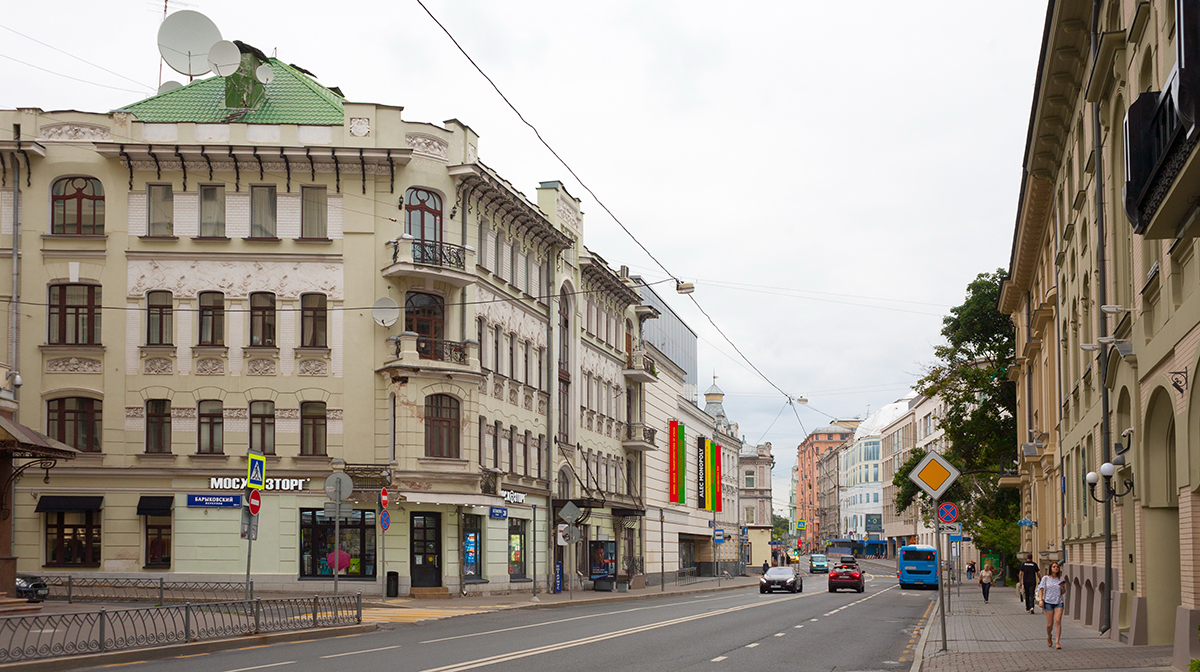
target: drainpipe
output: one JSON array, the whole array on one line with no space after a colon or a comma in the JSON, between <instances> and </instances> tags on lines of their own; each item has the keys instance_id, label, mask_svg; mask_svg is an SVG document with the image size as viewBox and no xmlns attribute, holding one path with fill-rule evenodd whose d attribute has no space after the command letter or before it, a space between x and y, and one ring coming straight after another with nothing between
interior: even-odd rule
<instances>
[{"instance_id":1,"label":"drainpipe","mask_svg":"<svg viewBox=\"0 0 1200 672\"><path fill-rule=\"evenodd\" d=\"M1064 565L1067 561L1066 530L1066 506L1065 483L1065 452L1062 442L1062 426L1065 419L1062 404L1064 392L1063 387L1063 369L1065 362L1062 352L1062 344L1065 337L1061 330L1061 325L1059 317L1062 313L1063 302L1061 298L1057 270L1054 274L1054 282L1056 301L1059 305L1059 309L1055 313L1055 343L1059 350L1056 354L1057 368L1057 385L1056 410L1059 431L1058 436L1059 465L1058 482L1055 486L1060 488L1060 507L1058 519L1060 528L1059 549L1062 555L1061 561ZM1059 237L1060 233L1056 230L1054 238L1056 257L1059 250L1060 244Z\"/></svg>"},{"instance_id":2,"label":"drainpipe","mask_svg":"<svg viewBox=\"0 0 1200 672\"><path fill-rule=\"evenodd\" d=\"M555 259L561 251L551 244L548 249L543 275L546 279L546 301L548 313L547 330L547 347L543 368L546 378L548 399L546 424L547 428L546 464L547 470L549 506L547 512L547 577L549 586L553 586L553 566L555 555L555 543L556 535L550 531L555 519L553 499L555 492L555 481L554 458L556 454L557 437L555 424L558 410L558 379L556 370L557 364L555 341L557 313L556 306L560 299L556 290L557 280L554 274ZM569 588L572 577L567 570L564 550L563 577ZM553 592L549 587L547 592Z\"/></svg>"},{"instance_id":3,"label":"drainpipe","mask_svg":"<svg viewBox=\"0 0 1200 672\"><path fill-rule=\"evenodd\" d=\"M1096 213L1095 217L1096 231L1097 288L1099 306L1107 303L1104 211L1102 143L1099 101L1092 105L1093 139L1095 159L1094 181L1095 185ZM1104 590L1102 597L1100 634L1106 633L1111 628L1112 544L1112 498L1107 498L1103 505L1103 517L1105 548ZM1102 462L1111 462L1111 431L1109 413L1109 392L1106 381L1109 356L1109 348L1102 346L1100 350L1101 402L1101 442ZM1098 56L1099 48L1101 0L1094 0L1093 5L1091 44L1093 64ZM1107 319L1100 310L1098 332L1101 337L1108 336Z\"/></svg>"},{"instance_id":4,"label":"drainpipe","mask_svg":"<svg viewBox=\"0 0 1200 672\"><path fill-rule=\"evenodd\" d=\"M19 250L20 246L20 191L19 184L20 164L18 153L14 151L12 158L14 167L13 190L12 237L12 250L11 254L12 270L11 276L12 288L12 297L9 314L11 335L9 360L12 372L19 372L20 310ZM18 149L20 148L19 125L15 125L14 128ZM15 385L12 387L15 399L19 394L19 388Z\"/></svg>"}]
</instances>

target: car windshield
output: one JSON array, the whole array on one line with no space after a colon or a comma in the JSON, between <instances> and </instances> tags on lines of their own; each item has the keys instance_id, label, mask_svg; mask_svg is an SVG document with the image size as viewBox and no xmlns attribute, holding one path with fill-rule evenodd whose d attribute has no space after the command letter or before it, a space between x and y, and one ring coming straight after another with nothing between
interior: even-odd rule
<instances>
[{"instance_id":1,"label":"car windshield","mask_svg":"<svg viewBox=\"0 0 1200 672\"><path fill-rule=\"evenodd\" d=\"M811 560L815 562L826 561L827 559L825 555L817 554L811 555Z\"/></svg>"},{"instance_id":2,"label":"car windshield","mask_svg":"<svg viewBox=\"0 0 1200 672\"><path fill-rule=\"evenodd\" d=\"M852 565L846 565L842 564L835 569L838 571L843 571L848 572L857 571L857 567Z\"/></svg>"},{"instance_id":3,"label":"car windshield","mask_svg":"<svg viewBox=\"0 0 1200 672\"><path fill-rule=\"evenodd\" d=\"M785 567L773 567L768 570L766 576L771 577L790 577L794 575L794 573L792 569Z\"/></svg>"}]
</instances>

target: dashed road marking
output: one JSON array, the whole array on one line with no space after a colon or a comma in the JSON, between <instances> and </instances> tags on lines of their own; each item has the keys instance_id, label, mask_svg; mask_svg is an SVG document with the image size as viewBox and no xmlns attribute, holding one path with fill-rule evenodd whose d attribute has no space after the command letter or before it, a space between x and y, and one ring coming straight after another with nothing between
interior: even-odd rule
<instances>
[{"instance_id":1,"label":"dashed road marking","mask_svg":"<svg viewBox=\"0 0 1200 672\"><path fill-rule=\"evenodd\" d=\"M786 633L782 632L778 633L777 633L773 636L777 637L780 637L785 636Z\"/></svg>"},{"instance_id":2,"label":"dashed road marking","mask_svg":"<svg viewBox=\"0 0 1200 672\"><path fill-rule=\"evenodd\" d=\"M744 648L754 648L759 646L759 643L755 642L757 643L751 643L745 646Z\"/></svg>"},{"instance_id":3,"label":"dashed road marking","mask_svg":"<svg viewBox=\"0 0 1200 672\"><path fill-rule=\"evenodd\" d=\"M254 670L275 667L296 663L298 661L286 661L282 662L273 663L231 670L225 672L247 672Z\"/></svg>"},{"instance_id":4,"label":"dashed road marking","mask_svg":"<svg viewBox=\"0 0 1200 672\"><path fill-rule=\"evenodd\" d=\"M800 629L804 627L804 626L805 625L802 624L794 626L795 629Z\"/></svg>"},{"instance_id":5,"label":"dashed road marking","mask_svg":"<svg viewBox=\"0 0 1200 672\"><path fill-rule=\"evenodd\" d=\"M322 659L326 659L375 652L400 648L399 644L398 645L389 646L365 650L355 651L336 654L325 655L320 657Z\"/></svg>"},{"instance_id":6,"label":"dashed road marking","mask_svg":"<svg viewBox=\"0 0 1200 672\"><path fill-rule=\"evenodd\" d=\"M727 656L718 656L718 657L711 659L710 663L711 662L720 662L727 659Z\"/></svg>"}]
</instances>

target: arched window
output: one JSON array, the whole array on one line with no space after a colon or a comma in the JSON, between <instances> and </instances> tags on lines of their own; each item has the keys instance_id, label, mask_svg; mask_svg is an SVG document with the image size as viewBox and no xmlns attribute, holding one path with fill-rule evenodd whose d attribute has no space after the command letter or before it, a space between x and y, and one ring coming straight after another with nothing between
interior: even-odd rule
<instances>
[{"instance_id":1,"label":"arched window","mask_svg":"<svg viewBox=\"0 0 1200 672\"><path fill-rule=\"evenodd\" d=\"M405 232L419 240L442 241L442 199L438 194L421 188L410 188L406 194L406 209Z\"/></svg>"},{"instance_id":2,"label":"arched window","mask_svg":"<svg viewBox=\"0 0 1200 672\"><path fill-rule=\"evenodd\" d=\"M52 233L72 235L102 235L104 231L104 194L102 186L98 179L87 177L68 177L57 180L52 187Z\"/></svg>"},{"instance_id":3,"label":"arched window","mask_svg":"<svg viewBox=\"0 0 1200 672\"><path fill-rule=\"evenodd\" d=\"M69 397L49 400L47 404L47 435L82 452L101 452L102 417L102 401L94 399L81 397Z\"/></svg>"},{"instance_id":4,"label":"arched window","mask_svg":"<svg viewBox=\"0 0 1200 672\"><path fill-rule=\"evenodd\" d=\"M445 316L443 299L435 295L419 292L409 292L406 297L405 312L407 331L418 333L418 353L422 359L441 359L442 350L440 341L444 339Z\"/></svg>"},{"instance_id":5,"label":"arched window","mask_svg":"<svg viewBox=\"0 0 1200 672\"><path fill-rule=\"evenodd\" d=\"M569 471L564 466L559 472L557 478L557 498L564 500L571 499L571 493L572 489Z\"/></svg>"},{"instance_id":6,"label":"arched window","mask_svg":"<svg viewBox=\"0 0 1200 672\"><path fill-rule=\"evenodd\" d=\"M429 457L458 459L460 455L460 401L444 393L426 396L425 407L425 456Z\"/></svg>"}]
</instances>

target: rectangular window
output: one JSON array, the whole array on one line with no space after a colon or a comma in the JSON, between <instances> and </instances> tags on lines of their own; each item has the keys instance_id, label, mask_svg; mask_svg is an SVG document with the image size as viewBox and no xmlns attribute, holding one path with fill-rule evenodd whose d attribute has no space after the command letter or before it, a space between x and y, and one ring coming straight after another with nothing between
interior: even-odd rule
<instances>
[{"instance_id":1,"label":"rectangular window","mask_svg":"<svg viewBox=\"0 0 1200 672\"><path fill-rule=\"evenodd\" d=\"M477 328L476 339L479 346L479 350L480 364L483 369L488 369L485 361L485 340L484 342L485 324L483 318L477 318Z\"/></svg>"},{"instance_id":2,"label":"rectangular window","mask_svg":"<svg viewBox=\"0 0 1200 672\"><path fill-rule=\"evenodd\" d=\"M568 429L571 413L569 406L570 401L569 396L569 383L560 380L559 389L559 415L558 434L559 440L565 442L569 441Z\"/></svg>"},{"instance_id":3,"label":"rectangular window","mask_svg":"<svg viewBox=\"0 0 1200 672\"><path fill-rule=\"evenodd\" d=\"M52 399L47 402L47 434L51 437L83 452L101 452L102 419L102 401L79 397Z\"/></svg>"},{"instance_id":4,"label":"rectangular window","mask_svg":"<svg viewBox=\"0 0 1200 672\"><path fill-rule=\"evenodd\" d=\"M537 388L543 391L547 389L547 384L544 378L544 370L545 348L539 348L537 355Z\"/></svg>"},{"instance_id":5,"label":"rectangular window","mask_svg":"<svg viewBox=\"0 0 1200 672\"><path fill-rule=\"evenodd\" d=\"M223 403L218 400L199 401L198 412L198 454L223 454Z\"/></svg>"},{"instance_id":6,"label":"rectangular window","mask_svg":"<svg viewBox=\"0 0 1200 672\"><path fill-rule=\"evenodd\" d=\"M481 467L485 465L485 440L487 424L485 416L479 416L479 430L478 449L479 453L478 460Z\"/></svg>"},{"instance_id":7,"label":"rectangular window","mask_svg":"<svg viewBox=\"0 0 1200 672\"><path fill-rule=\"evenodd\" d=\"M523 353L523 383L527 385L532 385L533 383L531 379L531 355L532 349L530 344L527 340L524 344Z\"/></svg>"},{"instance_id":8,"label":"rectangular window","mask_svg":"<svg viewBox=\"0 0 1200 672\"><path fill-rule=\"evenodd\" d=\"M301 297L302 311L302 330L301 347L327 347L327 319L326 296L322 294L306 294Z\"/></svg>"},{"instance_id":9,"label":"rectangular window","mask_svg":"<svg viewBox=\"0 0 1200 672\"><path fill-rule=\"evenodd\" d=\"M517 428L514 426L510 426L507 448L508 448L508 469L509 473L516 473L515 450L515 444L517 432Z\"/></svg>"},{"instance_id":10,"label":"rectangular window","mask_svg":"<svg viewBox=\"0 0 1200 672\"><path fill-rule=\"evenodd\" d=\"M277 237L276 229L277 211L276 186L252 186L250 190L251 194L250 233L250 238L259 238L272 239Z\"/></svg>"},{"instance_id":11,"label":"rectangular window","mask_svg":"<svg viewBox=\"0 0 1200 672\"><path fill-rule=\"evenodd\" d=\"M302 187L301 232L301 239L323 240L328 238L327 225L327 195L325 187L307 187Z\"/></svg>"},{"instance_id":12,"label":"rectangular window","mask_svg":"<svg viewBox=\"0 0 1200 672\"><path fill-rule=\"evenodd\" d=\"M746 470L744 474L745 488L755 488L755 472L752 470Z\"/></svg>"},{"instance_id":13,"label":"rectangular window","mask_svg":"<svg viewBox=\"0 0 1200 672\"><path fill-rule=\"evenodd\" d=\"M48 329L48 342L53 345L97 345L101 343L101 287L93 285L69 284L65 285L52 285L49 292Z\"/></svg>"},{"instance_id":14,"label":"rectangular window","mask_svg":"<svg viewBox=\"0 0 1200 672\"><path fill-rule=\"evenodd\" d=\"M267 293L256 293L251 295L250 300L251 311L250 316L251 323L250 346L274 347L276 330L275 295Z\"/></svg>"},{"instance_id":15,"label":"rectangular window","mask_svg":"<svg viewBox=\"0 0 1200 672\"><path fill-rule=\"evenodd\" d=\"M347 564L337 563L340 577L376 577L376 512L372 510L354 510L350 519L340 522L340 541L338 549L349 556ZM300 509L300 576L332 579L334 568L329 561L334 552L334 539L335 525L333 519L326 519L322 509Z\"/></svg>"},{"instance_id":16,"label":"rectangular window","mask_svg":"<svg viewBox=\"0 0 1200 672\"><path fill-rule=\"evenodd\" d=\"M516 361L515 352L515 348L516 334L509 334L508 339L508 377L515 380L515 365Z\"/></svg>"},{"instance_id":17,"label":"rectangular window","mask_svg":"<svg viewBox=\"0 0 1200 672\"><path fill-rule=\"evenodd\" d=\"M203 238L225 238L225 187L221 185L201 185L200 190L201 205L199 235Z\"/></svg>"},{"instance_id":18,"label":"rectangular window","mask_svg":"<svg viewBox=\"0 0 1200 672\"><path fill-rule=\"evenodd\" d=\"M250 424L250 438L249 443L251 451L267 455L275 455L275 415L274 402L268 401L252 401L249 408Z\"/></svg>"},{"instance_id":19,"label":"rectangular window","mask_svg":"<svg viewBox=\"0 0 1200 672\"><path fill-rule=\"evenodd\" d=\"M173 341L173 297L171 292L165 291L155 291L147 293L147 345L171 345Z\"/></svg>"},{"instance_id":20,"label":"rectangular window","mask_svg":"<svg viewBox=\"0 0 1200 672\"><path fill-rule=\"evenodd\" d=\"M148 185L148 192L149 207L148 212L148 237L174 237L173 222L173 191L171 185Z\"/></svg>"},{"instance_id":21,"label":"rectangular window","mask_svg":"<svg viewBox=\"0 0 1200 672\"><path fill-rule=\"evenodd\" d=\"M46 525L46 567L75 566L99 567L101 558L101 538L100 511L80 511L47 512Z\"/></svg>"},{"instance_id":22,"label":"rectangular window","mask_svg":"<svg viewBox=\"0 0 1200 672\"><path fill-rule=\"evenodd\" d=\"M222 293L216 292L204 292L199 295L199 320L198 345L203 346L220 346L224 344L224 297Z\"/></svg>"},{"instance_id":23,"label":"rectangular window","mask_svg":"<svg viewBox=\"0 0 1200 672\"><path fill-rule=\"evenodd\" d=\"M493 361L491 362L493 370L499 375L501 372L501 328L497 325L493 331Z\"/></svg>"},{"instance_id":24,"label":"rectangular window","mask_svg":"<svg viewBox=\"0 0 1200 672\"><path fill-rule=\"evenodd\" d=\"M509 574L510 579L526 579L526 520L509 518L508 544Z\"/></svg>"},{"instance_id":25,"label":"rectangular window","mask_svg":"<svg viewBox=\"0 0 1200 672\"><path fill-rule=\"evenodd\" d=\"M313 455L322 456L326 455L327 421L326 405L321 402L306 402L301 404L301 455Z\"/></svg>"},{"instance_id":26,"label":"rectangular window","mask_svg":"<svg viewBox=\"0 0 1200 672\"><path fill-rule=\"evenodd\" d=\"M543 454L545 442L545 435L539 434L537 439L536 450L537 461L536 468L536 478L543 478L544 468L544 456Z\"/></svg>"},{"instance_id":27,"label":"rectangular window","mask_svg":"<svg viewBox=\"0 0 1200 672\"><path fill-rule=\"evenodd\" d=\"M752 507L745 507L745 513L744 520L747 525L755 525L755 509Z\"/></svg>"},{"instance_id":28,"label":"rectangular window","mask_svg":"<svg viewBox=\"0 0 1200 672\"><path fill-rule=\"evenodd\" d=\"M146 439L145 452L152 454L167 454L171 452L171 405L169 400L162 399L152 400L146 401Z\"/></svg>"},{"instance_id":29,"label":"rectangular window","mask_svg":"<svg viewBox=\"0 0 1200 672\"><path fill-rule=\"evenodd\" d=\"M500 449L500 442L502 434L502 426L499 420L494 423L494 431L492 445L492 466L497 469L502 469L501 460Z\"/></svg>"},{"instance_id":30,"label":"rectangular window","mask_svg":"<svg viewBox=\"0 0 1200 672\"><path fill-rule=\"evenodd\" d=\"M482 568L483 564L480 560L482 545L482 517L477 515L464 514L463 533L463 572L465 579L469 582L473 580L481 580L483 576Z\"/></svg>"},{"instance_id":31,"label":"rectangular window","mask_svg":"<svg viewBox=\"0 0 1200 672\"><path fill-rule=\"evenodd\" d=\"M170 516L146 516L146 568L169 568L171 563L171 546L172 528Z\"/></svg>"}]
</instances>

